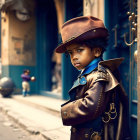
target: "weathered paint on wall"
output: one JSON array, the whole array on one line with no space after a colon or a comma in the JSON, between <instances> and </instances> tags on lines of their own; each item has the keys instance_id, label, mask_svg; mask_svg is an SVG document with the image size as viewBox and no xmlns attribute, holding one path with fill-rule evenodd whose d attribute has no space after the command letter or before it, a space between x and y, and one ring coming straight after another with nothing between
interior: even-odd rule
<instances>
[{"instance_id":1,"label":"weathered paint on wall","mask_svg":"<svg viewBox=\"0 0 140 140\"><path fill-rule=\"evenodd\" d=\"M55 0L55 4L57 12L58 28L59 33L61 30L61 28L64 22L64 0Z\"/></svg>"},{"instance_id":2,"label":"weathered paint on wall","mask_svg":"<svg viewBox=\"0 0 140 140\"><path fill-rule=\"evenodd\" d=\"M34 66L36 63L36 56L35 39L35 33L36 35L35 26L35 16L33 13L30 20L23 22L16 18L15 13L14 11L11 11L3 14L2 15L6 18L6 22L2 21L2 65L21 65Z\"/></svg>"},{"instance_id":3,"label":"weathered paint on wall","mask_svg":"<svg viewBox=\"0 0 140 140\"><path fill-rule=\"evenodd\" d=\"M1 54L2 59L0 60L2 60L2 64L8 65L9 63L9 55L8 57L9 51L8 47L9 45L9 16L6 14L2 12L1 14L1 18L2 16L3 18L1 21L1 50L2 56Z\"/></svg>"},{"instance_id":4,"label":"weathered paint on wall","mask_svg":"<svg viewBox=\"0 0 140 140\"><path fill-rule=\"evenodd\" d=\"M9 52L10 50L9 57L9 61L10 65L28 65L32 66L36 64L36 59L35 42L35 17L33 14L30 20L25 22L19 21L15 16L13 12L11 12L9 18L10 16L10 22L9 39Z\"/></svg>"},{"instance_id":5,"label":"weathered paint on wall","mask_svg":"<svg viewBox=\"0 0 140 140\"><path fill-rule=\"evenodd\" d=\"M91 15L99 18L103 20L104 20L104 0L85 0L83 1L84 9L84 15Z\"/></svg>"},{"instance_id":6,"label":"weathered paint on wall","mask_svg":"<svg viewBox=\"0 0 140 140\"><path fill-rule=\"evenodd\" d=\"M16 88L19 92L21 89L21 82L22 80L20 76L24 69L28 69L31 71L31 75L35 76L36 78L36 49L35 45L36 39L35 41L36 35L36 22L34 8L33 9L34 5L35 4L29 6L30 10L29 9L31 17L30 19L26 21L22 21L17 18L15 14L15 9L13 12L9 7L5 13L2 13L2 17L1 24L2 25L1 29L1 46L2 54L1 52L2 60L2 73L1 77L10 77L14 82L16 86ZM37 89L36 82L31 86L31 92L34 93L36 92L36 87ZM34 0L30 0L29 2L33 2L34 3Z\"/></svg>"}]
</instances>

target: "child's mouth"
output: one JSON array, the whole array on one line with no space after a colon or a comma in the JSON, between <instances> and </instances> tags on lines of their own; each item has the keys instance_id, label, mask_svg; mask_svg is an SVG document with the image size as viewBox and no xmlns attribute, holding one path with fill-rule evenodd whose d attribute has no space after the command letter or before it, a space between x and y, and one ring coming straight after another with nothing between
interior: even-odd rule
<instances>
[{"instance_id":1,"label":"child's mouth","mask_svg":"<svg viewBox=\"0 0 140 140\"><path fill-rule=\"evenodd\" d=\"M74 63L75 68L76 67L79 67L80 65L80 63Z\"/></svg>"}]
</instances>

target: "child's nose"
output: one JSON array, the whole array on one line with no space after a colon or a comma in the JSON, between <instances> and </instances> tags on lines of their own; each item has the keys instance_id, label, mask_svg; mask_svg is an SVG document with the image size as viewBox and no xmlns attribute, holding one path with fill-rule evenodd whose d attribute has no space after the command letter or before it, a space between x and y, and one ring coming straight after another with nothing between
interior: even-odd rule
<instances>
[{"instance_id":1,"label":"child's nose","mask_svg":"<svg viewBox=\"0 0 140 140\"><path fill-rule=\"evenodd\" d=\"M73 56L73 60L78 59L78 54L74 53Z\"/></svg>"}]
</instances>

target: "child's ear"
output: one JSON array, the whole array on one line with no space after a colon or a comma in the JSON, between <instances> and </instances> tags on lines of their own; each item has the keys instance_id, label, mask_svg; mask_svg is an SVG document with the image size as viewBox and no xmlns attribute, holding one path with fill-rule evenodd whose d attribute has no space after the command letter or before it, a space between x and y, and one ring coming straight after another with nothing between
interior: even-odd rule
<instances>
[{"instance_id":1,"label":"child's ear","mask_svg":"<svg viewBox=\"0 0 140 140\"><path fill-rule=\"evenodd\" d=\"M96 47L98 48L94 48L94 56L97 57L101 56L102 50L102 48Z\"/></svg>"}]
</instances>

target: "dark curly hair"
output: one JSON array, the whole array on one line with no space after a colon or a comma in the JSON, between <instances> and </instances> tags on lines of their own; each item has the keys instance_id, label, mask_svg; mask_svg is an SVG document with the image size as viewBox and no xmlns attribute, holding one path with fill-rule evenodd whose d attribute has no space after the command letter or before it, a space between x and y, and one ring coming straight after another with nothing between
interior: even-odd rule
<instances>
[{"instance_id":1,"label":"dark curly hair","mask_svg":"<svg viewBox=\"0 0 140 140\"><path fill-rule=\"evenodd\" d=\"M97 47L98 47L102 48L102 53L106 50L108 43L108 38L96 38L98 39L94 38L96 39L85 40L81 42L80 43L80 44L84 44L91 48L91 49Z\"/></svg>"},{"instance_id":2,"label":"dark curly hair","mask_svg":"<svg viewBox=\"0 0 140 140\"><path fill-rule=\"evenodd\" d=\"M91 48L92 49L96 47L102 48L102 51L101 58L108 45L108 37L104 38L97 38L88 40L84 40L76 43L83 45L83 44ZM65 53L67 57L68 55L67 50Z\"/></svg>"},{"instance_id":3,"label":"dark curly hair","mask_svg":"<svg viewBox=\"0 0 140 140\"><path fill-rule=\"evenodd\" d=\"M27 73L25 72L30 73L30 70L26 69L25 70L24 68L23 73Z\"/></svg>"}]
</instances>

